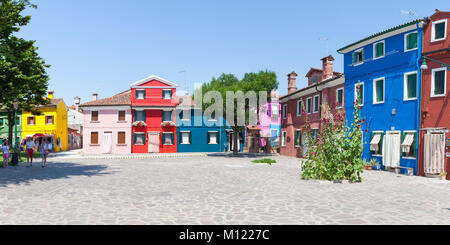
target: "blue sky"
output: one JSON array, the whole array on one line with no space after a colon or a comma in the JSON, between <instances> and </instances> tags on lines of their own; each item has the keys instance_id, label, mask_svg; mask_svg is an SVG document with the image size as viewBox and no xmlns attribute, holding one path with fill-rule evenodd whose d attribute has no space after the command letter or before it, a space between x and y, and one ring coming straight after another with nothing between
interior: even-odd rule
<instances>
[{"instance_id":1,"label":"blue sky","mask_svg":"<svg viewBox=\"0 0 450 245\"><path fill-rule=\"evenodd\" d=\"M82 97L82 103L92 100L92 93L99 93L100 98L108 97L129 88L129 84L154 74L179 84L180 91L185 89L184 71L191 91L195 82L207 82L223 73L232 73L240 78L246 73L267 69L277 72L280 94L287 94L287 74L294 70L299 74L297 85L298 89L306 85L305 76L310 67L321 67L320 59L326 56L326 42L320 39L327 37L329 53L335 57L335 71L343 71L342 57L335 50L375 33L412 20L409 16L400 14L400 10L414 10L419 18L432 15L435 9L450 11L449 0L405 1L380 0L376 1L299 1L229 0L181 1L167 0L161 1L139 0L42 0L33 2L38 4L38 9L28 9L25 13L32 15L31 23L20 31L19 37L36 40L40 55L52 66L48 71L50 75L49 90L55 90L55 97L63 97L67 105L72 105L74 96Z\"/></svg>"}]
</instances>

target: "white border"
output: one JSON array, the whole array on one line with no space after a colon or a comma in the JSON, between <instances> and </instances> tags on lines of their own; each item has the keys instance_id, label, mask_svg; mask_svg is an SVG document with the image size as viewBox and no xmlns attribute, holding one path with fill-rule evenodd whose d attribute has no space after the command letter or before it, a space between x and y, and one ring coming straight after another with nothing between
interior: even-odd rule
<instances>
[{"instance_id":1,"label":"white border","mask_svg":"<svg viewBox=\"0 0 450 245\"><path fill-rule=\"evenodd\" d=\"M338 108L342 108L344 107L345 99L345 93L344 88L340 88L336 89L336 104L339 103L338 98L338 91L342 91L342 101L341 105L336 107L336 108L340 109Z\"/></svg>"},{"instance_id":2,"label":"white border","mask_svg":"<svg viewBox=\"0 0 450 245\"><path fill-rule=\"evenodd\" d=\"M373 43L373 60L380 59L380 58L384 58L385 56L386 51L385 40L381 40L383 41L380 41ZM375 57L376 53L376 45L380 43L383 43L383 55L379 57Z\"/></svg>"},{"instance_id":3,"label":"white border","mask_svg":"<svg viewBox=\"0 0 450 245\"><path fill-rule=\"evenodd\" d=\"M433 69L432 70L431 89L431 93L430 97L444 97L446 96L446 92L447 74L447 68L445 67L442 67ZM443 70L444 72L444 94L435 95L434 93L435 87L435 73Z\"/></svg>"},{"instance_id":4,"label":"white border","mask_svg":"<svg viewBox=\"0 0 450 245\"><path fill-rule=\"evenodd\" d=\"M412 31L414 32L411 32L404 34L404 52L406 52L413 51L418 49L418 47L411 49L407 49L407 36L411 34L415 33L419 34L418 33L417 31ZM419 43L419 37L417 34L417 46Z\"/></svg>"},{"instance_id":5,"label":"white border","mask_svg":"<svg viewBox=\"0 0 450 245\"><path fill-rule=\"evenodd\" d=\"M359 106L363 106L365 101L365 89L364 82L357 82L359 83L355 83L354 86L354 102L356 102L357 98L357 86L359 85L363 85L362 102L363 103L359 104Z\"/></svg>"},{"instance_id":6,"label":"white border","mask_svg":"<svg viewBox=\"0 0 450 245\"><path fill-rule=\"evenodd\" d=\"M321 105L320 97L319 95L315 95L314 97L313 95L313 113L318 113L320 110L320 103ZM315 99L316 97L319 98L318 101L318 105L317 110L315 110L316 106L316 101Z\"/></svg>"},{"instance_id":7,"label":"white border","mask_svg":"<svg viewBox=\"0 0 450 245\"><path fill-rule=\"evenodd\" d=\"M363 46L362 48L360 48L358 49L353 51L352 54L352 66L358 66L364 63L364 58L366 57L362 57L363 60L361 62L357 63L353 63L353 57L354 53L359 52L363 52L364 48Z\"/></svg>"},{"instance_id":8,"label":"white border","mask_svg":"<svg viewBox=\"0 0 450 245\"><path fill-rule=\"evenodd\" d=\"M282 111L283 115L283 119L287 119L287 103L285 104L283 104L283 108Z\"/></svg>"},{"instance_id":9,"label":"white border","mask_svg":"<svg viewBox=\"0 0 450 245\"><path fill-rule=\"evenodd\" d=\"M373 80L373 104L381 104L385 103L385 77L379 77L381 78L377 78ZM376 91L376 82L382 80L383 80L383 100L378 102L376 100L377 96Z\"/></svg>"},{"instance_id":10,"label":"white border","mask_svg":"<svg viewBox=\"0 0 450 245\"><path fill-rule=\"evenodd\" d=\"M299 99L297 102L297 117L302 116L303 105L303 99ZM301 103L302 105L298 105Z\"/></svg>"},{"instance_id":11,"label":"white border","mask_svg":"<svg viewBox=\"0 0 450 245\"><path fill-rule=\"evenodd\" d=\"M403 98L404 101L417 100L418 90L418 72L416 71L411 71L413 72L408 72L404 73L404 79ZM407 98L407 77L412 74L416 74L416 97L412 98Z\"/></svg>"},{"instance_id":12,"label":"white border","mask_svg":"<svg viewBox=\"0 0 450 245\"><path fill-rule=\"evenodd\" d=\"M296 132L300 131L300 135L302 139L303 135L303 133L301 129L295 129L294 132L294 147L298 147L302 146L302 140L300 140L299 145L296 144L296 140L295 138Z\"/></svg>"},{"instance_id":13,"label":"white border","mask_svg":"<svg viewBox=\"0 0 450 245\"><path fill-rule=\"evenodd\" d=\"M432 29L431 38L431 42L435 42L444 40L446 39L447 31L447 19L443 19L441 20L440 20L432 22ZM445 23L444 32L444 37L439 39L435 39L434 36L435 38L435 25L441 23L445 22L443 23Z\"/></svg>"},{"instance_id":14,"label":"white border","mask_svg":"<svg viewBox=\"0 0 450 245\"><path fill-rule=\"evenodd\" d=\"M181 137L182 138L178 140L180 140L180 145L191 145L191 144L190 142L186 143L183 143L183 135L181 134L186 133L188 133L190 138L192 138L192 134L191 131L180 131Z\"/></svg>"},{"instance_id":15,"label":"white border","mask_svg":"<svg viewBox=\"0 0 450 245\"><path fill-rule=\"evenodd\" d=\"M216 139L216 143L208 143L208 145L218 145L219 143L219 132L217 131L207 131L208 139L210 142L210 133L215 133L217 134L216 137L217 135Z\"/></svg>"},{"instance_id":16,"label":"white border","mask_svg":"<svg viewBox=\"0 0 450 245\"><path fill-rule=\"evenodd\" d=\"M286 147L287 133L286 131L282 131L281 136L281 145L282 147Z\"/></svg>"},{"instance_id":17,"label":"white border","mask_svg":"<svg viewBox=\"0 0 450 245\"><path fill-rule=\"evenodd\" d=\"M308 97L306 100L306 110L307 114L312 114L313 110L313 102L312 97ZM311 111L308 112L309 106L308 108L308 103L309 99L311 101L310 106L311 104Z\"/></svg>"}]
</instances>

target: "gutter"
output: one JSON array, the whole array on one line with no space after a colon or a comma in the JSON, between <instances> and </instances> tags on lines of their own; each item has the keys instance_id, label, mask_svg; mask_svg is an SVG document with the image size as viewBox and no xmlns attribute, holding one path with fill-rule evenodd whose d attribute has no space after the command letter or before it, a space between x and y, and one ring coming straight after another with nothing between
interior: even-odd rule
<instances>
[{"instance_id":1,"label":"gutter","mask_svg":"<svg viewBox=\"0 0 450 245\"><path fill-rule=\"evenodd\" d=\"M421 102L422 94L422 84L423 80L422 78L421 61L422 57L421 53L423 44L422 42L423 40L422 35L423 37L423 26L424 22L420 21L422 22L417 22L416 24L418 31L418 56L416 61L416 65L418 72L418 91L420 91L420 93L417 97L417 104L418 102L417 109L418 114L417 125L418 128L417 133L417 138L415 148L416 146L417 158L416 156L417 162L417 174L421 173L422 171L419 167L419 163L421 158L419 156L420 151L419 146L419 142L421 138L420 135L420 131L422 120L422 106ZM420 24L421 26L418 25Z\"/></svg>"}]
</instances>

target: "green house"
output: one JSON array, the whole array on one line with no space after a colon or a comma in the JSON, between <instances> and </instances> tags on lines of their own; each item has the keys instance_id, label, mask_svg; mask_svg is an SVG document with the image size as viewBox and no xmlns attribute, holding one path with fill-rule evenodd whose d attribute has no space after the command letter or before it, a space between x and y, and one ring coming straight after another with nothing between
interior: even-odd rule
<instances>
[{"instance_id":1,"label":"green house","mask_svg":"<svg viewBox=\"0 0 450 245\"><path fill-rule=\"evenodd\" d=\"M9 126L8 116L7 112L1 111L0 112L0 144L3 144L4 140L8 138L8 124ZM22 124L21 112L17 112L17 139L20 141L22 133ZM13 138L14 136L14 126L13 128Z\"/></svg>"}]
</instances>

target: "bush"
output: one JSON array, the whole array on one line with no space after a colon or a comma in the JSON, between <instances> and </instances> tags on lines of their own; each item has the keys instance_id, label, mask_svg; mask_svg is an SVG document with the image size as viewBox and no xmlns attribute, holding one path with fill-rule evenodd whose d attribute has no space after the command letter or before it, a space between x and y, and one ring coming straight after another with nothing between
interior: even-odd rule
<instances>
[{"instance_id":1,"label":"bush","mask_svg":"<svg viewBox=\"0 0 450 245\"><path fill-rule=\"evenodd\" d=\"M274 163L276 163L276 160L271 159L267 158L265 159L255 160L251 162L256 163L265 163L271 165Z\"/></svg>"}]
</instances>

